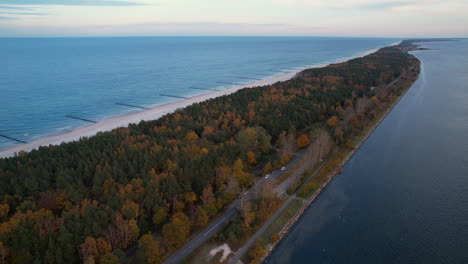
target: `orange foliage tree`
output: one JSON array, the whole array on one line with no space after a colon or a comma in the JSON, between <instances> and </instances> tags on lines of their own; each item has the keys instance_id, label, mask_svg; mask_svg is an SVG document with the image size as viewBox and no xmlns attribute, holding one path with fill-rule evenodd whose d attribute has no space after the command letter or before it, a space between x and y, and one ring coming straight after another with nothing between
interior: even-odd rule
<instances>
[{"instance_id":1,"label":"orange foliage tree","mask_svg":"<svg viewBox=\"0 0 468 264\"><path fill-rule=\"evenodd\" d=\"M147 233L141 237L138 243L141 249L142 248L143 249L145 257L145 262L149 264L154 264L161 263L163 257L160 246L158 241L155 241L150 233Z\"/></svg>"},{"instance_id":2,"label":"orange foliage tree","mask_svg":"<svg viewBox=\"0 0 468 264\"><path fill-rule=\"evenodd\" d=\"M326 121L326 122L328 126L328 127L332 128L336 127L339 123L339 121L337 117L335 116L333 116Z\"/></svg>"},{"instance_id":3,"label":"orange foliage tree","mask_svg":"<svg viewBox=\"0 0 468 264\"><path fill-rule=\"evenodd\" d=\"M297 139L297 146L300 150L301 149L309 145L310 144L310 140L308 136L305 134L301 134Z\"/></svg>"},{"instance_id":4,"label":"orange foliage tree","mask_svg":"<svg viewBox=\"0 0 468 264\"><path fill-rule=\"evenodd\" d=\"M171 217L171 222L163 226L163 240L167 247L171 249L174 249L178 248L184 244L190 233L190 221L188 217L182 212L178 212Z\"/></svg>"}]
</instances>

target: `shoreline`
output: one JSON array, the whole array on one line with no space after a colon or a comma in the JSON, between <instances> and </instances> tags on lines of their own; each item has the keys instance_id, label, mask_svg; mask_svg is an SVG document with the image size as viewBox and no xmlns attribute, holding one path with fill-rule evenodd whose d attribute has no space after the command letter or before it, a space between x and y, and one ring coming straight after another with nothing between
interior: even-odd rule
<instances>
[{"instance_id":1,"label":"shoreline","mask_svg":"<svg viewBox=\"0 0 468 264\"><path fill-rule=\"evenodd\" d=\"M79 127L66 132L48 136L23 144L14 145L6 148L0 149L0 158L7 158L15 156L22 152L29 152L40 147L46 147L50 145L58 145L79 140L84 137L90 137L102 132L107 132L120 127L125 127L133 123L138 123L142 121L149 121L158 119L165 115L190 105L218 97L231 94L245 88L250 88L269 85L279 82L289 80L293 78L299 73L307 69L320 68L330 65L348 61L352 59L363 57L374 52L381 48L377 48L362 52L350 57L339 59L331 63L325 63L310 65L303 68L282 74L275 75L259 80L240 85L236 85L226 89L194 96L184 99L151 107L150 109L118 116L110 117L96 123ZM392 46L399 42L395 42L388 46Z\"/></svg>"},{"instance_id":2,"label":"shoreline","mask_svg":"<svg viewBox=\"0 0 468 264\"><path fill-rule=\"evenodd\" d=\"M403 99L406 94L414 85L417 80L418 80L421 73L421 67L422 63L418 58L418 63L419 71L418 78L412 81L411 85L402 93L383 114L363 137L351 150L346 156L338 165L333 172L329 174L327 181L323 183L311 197L306 200L302 206L293 217L289 219L278 234L280 238L265 249L265 253L261 258L259 263L265 263L266 259L271 255L274 250L289 233L290 231L302 217L305 212L309 209L309 207L318 197L327 186L335 177L341 173L343 168L347 163L357 152L367 140L387 117L399 103Z\"/></svg>"}]
</instances>

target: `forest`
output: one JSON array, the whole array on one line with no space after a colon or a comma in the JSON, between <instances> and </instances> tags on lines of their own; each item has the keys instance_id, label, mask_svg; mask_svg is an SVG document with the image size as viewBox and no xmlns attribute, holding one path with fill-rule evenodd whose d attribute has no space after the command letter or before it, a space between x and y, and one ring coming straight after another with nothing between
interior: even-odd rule
<instances>
[{"instance_id":1,"label":"forest","mask_svg":"<svg viewBox=\"0 0 468 264\"><path fill-rule=\"evenodd\" d=\"M379 113L384 110L384 105L401 95L403 88L397 85L386 86L418 63L417 59L396 47L387 47L367 56L321 68L304 70L290 80L261 87L246 88L232 94L197 103L153 121L143 122L57 146L42 147L29 153L19 153L16 157L0 159L0 261L4 263L126 263L132 247L137 249L132 263L160 263L170 254L183 245L190 235L204 227L227 206L259 178L286 163L296 151L308 145L318 129L326 129L338 146L352 147L351 140ZM256 224L251 219L267 217L277 205L277 200L267 199L257 205L242 221L245 225Z\"/></svg>"}]
</instances>

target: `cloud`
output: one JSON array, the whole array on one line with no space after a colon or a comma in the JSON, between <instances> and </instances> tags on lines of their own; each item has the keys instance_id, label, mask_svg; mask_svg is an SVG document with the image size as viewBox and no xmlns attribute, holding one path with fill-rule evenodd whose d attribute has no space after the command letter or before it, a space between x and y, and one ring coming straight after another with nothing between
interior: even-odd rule
<instances>
[{"instance_id":1,"label":"cloud","mask_svg":"<svg viewBox=\"0 0 468 264\"><path fill-rule=\"evenodd\" d=\"M227 23L206 21L204 22L164 22L136 23L128 24L124 23L117 25L113 24L101 25L94 25L90 26L86 25L79 26L58 24L45 27L41 25L13 25L0 27L0 36L46 36L50 37L65 36L81 36L85 37L98 36L273 36L277 35L294 36L304 36L304 32L309 32L308 35L324 28L299 26L289 24L273 23Z\"/></svg>"},{"instance_id":2,"label":"cloud","mask_svg":"<svg viewBox=\"0 0 468 264\"><path fill-rule=\"evenodd\" d=\"M0 5L0 11L1 9L14 10L30 10L32 9L28 7L18 6L14 6Z\"/></svg>"},{"instance_id":3,"label":"cloud","mask_svg":"<svg viewBox=\"0 0 468 264\"><path fill-rule=\"evenodd\" d=\"M273 0L274 3L285 5L292 5L296 3L296 1L294 0Z\"/></svg>"},{"instance_id":4,"label":"cloud","mask_svg":"<svg viewBox=\"0 0 468 264\"><path fill-rule=\"evenodd\" d=\"M411 6L424 6L442 3L447 2L458 2L458 0L451 0L447 1L437 0L411 0L407 1L403 0L316 0L312 1L308 0L271 0L271 2L275 4L284 5L295 6L305 8L314 8L337 9L356 9L360 10L365 9L394 9L402 7Z\"/></svg>"},{"instance_id":5,"label":"cloud","mask_svg":"<svg viewBox=\"0 0 468 264\"><path fill-rule=\"evenodd\" d=\"M11 20L18 19L22 16L42 16L49 15L45 13L33 12L38 10L39 6L135 6L146 5L142 3L129 0L0 0L0 13L1 17L0 20ZM14 10L27 11L25 12L2 12L2 10Z\"/></svg>"},{"instance_id":6,"label":"cloud","mask_svg":"<svg viewBox=\"0 0 468 264\"><path fill-rule=\"evenodd\" d=\"M393 1L389 2L373 3L367 4L363 4L359 7L361 8L370 9L392 9L401 7L405 6L409 6L414 5L414 2L400 1Z\"/></svg>"},{"instance_id":7,"label":"cloud","mask_svg":"<svg viewBox=\"0 0 468 264\"><path fill-rule=\"evenodd\" d=\"M5 5L13 5L13 7L6 7L9 8L15 8L15 6L28 5L34 6L35 5L50 5L73 6L133 6L144 5L143 3L131 1L119 0L0 0L0 4Z\"/></svg>"},{"instance_id":8,"label":"cloud","mask_svg":"<svg viewBox=\"0 0 468 264\"><path fill-rule=\"evenodd\" d=\"M37 16L48 15L45 13L29 12L1 12L0 10L0 15L30 15Z\"/></svg>"}]
</instances>

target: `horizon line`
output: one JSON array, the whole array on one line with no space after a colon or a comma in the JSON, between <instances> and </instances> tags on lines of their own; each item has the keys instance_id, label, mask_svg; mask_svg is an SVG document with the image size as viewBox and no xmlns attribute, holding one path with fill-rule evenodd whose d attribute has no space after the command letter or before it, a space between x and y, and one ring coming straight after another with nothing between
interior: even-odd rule
<instances>
[{"instance_id":1,"label":"horizon line","mask_svg":"<svg viewBox=\"0 0 468 264\"><path fill-rule=\"evenodd\" d=\"M389 39L452 39L468 39L468 35L467 37L411 37L375 36L326 36L314 35L316 36L308 35L142 35L140 36L136 35L134 36L130 35L126 36L122 35L116 35L114 36L0 36L0 39L13 38L51 38L144 38L167 37L181 38L186 37L206 37L204 38L213 37L263 37L267 38L278 37L303 38L362 38Z\"/></svg>"}]
</instances>

